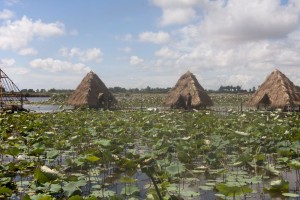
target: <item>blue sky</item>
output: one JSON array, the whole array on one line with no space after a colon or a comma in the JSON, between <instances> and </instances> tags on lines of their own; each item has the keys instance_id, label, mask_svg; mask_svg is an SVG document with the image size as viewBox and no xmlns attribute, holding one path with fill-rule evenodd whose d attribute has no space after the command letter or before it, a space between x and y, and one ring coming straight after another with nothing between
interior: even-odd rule
<instances>
[{"instance_id":1,"label":"blue sky","mask_svg":"<svg viewBox=\"0 0 300 200\"><path fill-rule=\"evenodd\" d=\"M95 72L108 87L118 86L127 88L160 87L170 87L174 86L179 77L188 70L195 74L201 85L206 89L218 89L220 85L239 85L246 89L259 86L274 69L279 69L291 79L295 84L300 85L300 29L299 25L300 7L300 1L296 0L184 0L91 0L87 1L77 0L1 0L0 5L0 67L20 88L45 89L75 89L85 75L91 70Z\"/></svg>"}]
</instances>

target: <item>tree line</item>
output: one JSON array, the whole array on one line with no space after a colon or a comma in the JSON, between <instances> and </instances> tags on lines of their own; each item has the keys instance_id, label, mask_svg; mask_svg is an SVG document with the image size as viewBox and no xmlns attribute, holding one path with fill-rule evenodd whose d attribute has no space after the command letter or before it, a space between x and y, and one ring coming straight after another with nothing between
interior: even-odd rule
<instances>
[{"instance_id":1,"label":"tree line","mask_svg":"<svg viewBox=\"0 0 300 200\"><path fill-rule=\"evenodd\" d=\"M154 88L149 87L151 86L146 86L148 87L140 89L138 88L132 88L128 89L120 87L113 87L107 88L113 93L164 93L168 92L171 88L160 88L158 87Z\"/></svg>"},{"instance_id":2,"label":"tree line","mask_svg":"<svg viewBox=\"0 0 300 200\"><path fill-rule=\"evenodd\" d=\"M256 88L254 87L251 89L250 87L249 91L248 91L244 89L242 89L242 87L238 85L236 86L229 85L227 86L220 86L220 88L216 91L220 92L231 93L240 93L251 92L255 92L256 90Z\"/></svg>"},{"instance_id":3,"label":"tree line","mask_svg":"<svg viewBox=\"0 0 300 200\"><path fill-rule=\"evenodd\" d=\"M110 92L115 93L166 93L171 89L170 87L166 88L161 88L157 87L153 88L149 86L140 89L138 88L129 88L129 89L117 86L115 87L110 87L108 88ZM35 95L49 95L55 93L65 94L69 94L73 92L75 90L69 89L57 89L53 88L48 90L44 89L35 89L37 90L31 89L22 89L21 92L26 95L30 96ZM208 92L218 92L223 93L221 92L230 93L240 93L251 92L255 92L255 87L252 88L247 91L240 86L235 86L229 85L231 86L220 86L218 90L208 90Z\"/></svg>"}]
</instances>

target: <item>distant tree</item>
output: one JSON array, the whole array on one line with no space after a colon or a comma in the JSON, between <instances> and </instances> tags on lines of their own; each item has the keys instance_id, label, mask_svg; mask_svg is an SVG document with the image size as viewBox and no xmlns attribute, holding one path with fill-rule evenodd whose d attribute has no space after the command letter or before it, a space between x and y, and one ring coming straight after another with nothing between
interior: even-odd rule
<instances>
[{"instance_id":1,"label":"distant tree","mask_svg":"<svg viewBox=\"0 0 300 200\"><path fill-rule=\"evenodd\" d=\"M223 92L234 93L243 92L247 92L247 91L242 89L242 87L238 85L236 86L228 85L230 86L223 86L221 85L218 90L218 92Z\"/></svg>"},{"instance_id":2,"label":"distant tree","mask_svg":"<svg viewBox=\"0 0 300 200\"><path fill-rule=\"evenodd\" d=\"M57 92L56 91L56 89L52 88L53 89L49 89L48 92L53 93Z\"/></svg>"}]
</instances>

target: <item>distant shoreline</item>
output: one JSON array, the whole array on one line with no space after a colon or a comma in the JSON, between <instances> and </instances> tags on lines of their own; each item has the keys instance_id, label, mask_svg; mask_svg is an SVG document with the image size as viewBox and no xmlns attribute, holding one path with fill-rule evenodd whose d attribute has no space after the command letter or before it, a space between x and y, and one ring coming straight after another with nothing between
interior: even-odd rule
<instances>
[{"instance_id":1,"label":"distant shoreline","mask_svg":"<svg viewBox=\"0 0 300 200\"><path fill-rule=\"evenodd\" d=\"M36 93L33 94L29 93L31 94L26 93L28 94L24 94L24 97L51 97L51 94L34 94Z\"/></svg>"}]
</instances>

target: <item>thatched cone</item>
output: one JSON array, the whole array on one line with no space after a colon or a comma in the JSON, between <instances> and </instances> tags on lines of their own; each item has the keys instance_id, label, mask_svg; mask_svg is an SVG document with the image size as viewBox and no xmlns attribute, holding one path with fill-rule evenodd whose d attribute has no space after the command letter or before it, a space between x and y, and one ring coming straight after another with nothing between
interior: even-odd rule
<instances>
[{"instance_id":1,"label":"thatched cone","mask_svg":"<svg viewBox=\"0 0 300 200\"><path fill-rule=\"evenodd\" d=\"M168 92L164 100L164 105L169 106L173 108L187 108L187 100L189 92L192 98L191 101L191 108L197 109L204 108L207 106L212 106L213 102L212 101L203 88L199 83L194 75L189 71L180 77L175 86Z\"/></svg>"},{"instance_id":2,"label":"thatched cone","mask_svg":"<svg viewBox=\"0 0 300 200\"><path fill-rule=\"evenodd\" d=\"M248 106L257 106L255 107L264 106L269 106L273 108L285 108L288 106L295 107L300 106L300 91L298 87L293 84L293 82L288 79L283 73L276 69L267 77L265 81L253 95L247 103Z\"/></svg>"},{"instance_id":3,"label":"thatched cone","mask_svg":"<svg viewBox=\"0 0 300 200\"><path fill-rule=\"evenodd\" d=\"M91 71L86 75L73 93L72 93L67 102L67 104L72 105L76 107L86 106L92 108L110 108L116 103L116 99L115 98L105 85L95 73Z\"/></svg>"}]
</instances>

